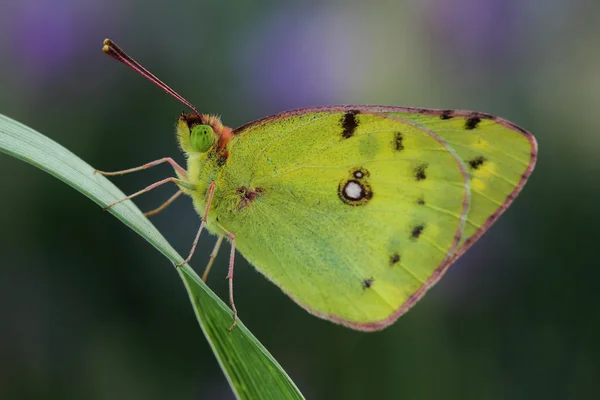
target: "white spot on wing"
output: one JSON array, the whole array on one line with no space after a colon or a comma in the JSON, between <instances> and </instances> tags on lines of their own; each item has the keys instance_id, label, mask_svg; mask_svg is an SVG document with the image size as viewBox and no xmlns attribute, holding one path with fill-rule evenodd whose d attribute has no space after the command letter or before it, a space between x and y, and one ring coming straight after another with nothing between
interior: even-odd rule
<instances>
[{"instance_id":1,"label":"white spot on wing","mask_svg":"<svg viewBox=\"0 0 600 400\"><path fill-rule=\"evenodd\" d=\"M358 200L361 199L364 195L363 189L358 183L351 181L346 185L344 189L344 193L348 199Z\"/></svg>"}]
</instances>

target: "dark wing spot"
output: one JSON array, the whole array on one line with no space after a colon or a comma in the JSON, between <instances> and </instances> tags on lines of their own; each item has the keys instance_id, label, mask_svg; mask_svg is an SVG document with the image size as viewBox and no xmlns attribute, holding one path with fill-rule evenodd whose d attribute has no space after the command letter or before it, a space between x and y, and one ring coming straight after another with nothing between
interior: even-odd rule
<instances>
[{"instance_id":1,"label":"dark wing spot","mask_svg":"<svg viewBox=\"0 0 600 400\"><path fill-rule=\"evenodd\" d=\"M345 203L352 206L355 206L367 204L373 196L372 190L369 184L364 179L360 181L353 179L341 181L338 187L338 197Z\"/></svg>"},{"instance_id":2,"label":"dark wing spot","mask_svg":"<svg viewBox=\"0 0 600 400\"><path fill-rule=\"evenodd\" d=\"M417 202L418 205L425 205L425 201L423 197L422 197L418 199Z\"/></svg>"},{"instance_id":3,"label":"dark wing spot","mask_svg":"<svg viewBox=\"0 0 600 400\"><path fill-rule=\"evenodd\" d=\"M358 126L358 122L355 116L360 113L358 110L350 110L344 114L340 121L343 129L342 136L344 138L349 138L354 135L355 130Z\"/></svg>"},{"instance_id":4,"label":"dark wing spot","mask_svg":"<svg viewBox=\"0 0 600 400\"><path fill-rule=\"evenodd\" d=\"M419 238L423 231L425 226L423 225L419 225L414 227L411 233L411 238L415 239Z\"/></svg>"},{"instance_id":5,"label":"dark wing spot","mask_svg":"<svg viewBox=\"0 0 600 400\"><path fill-rule=\"evenodd\" d=\"M465 123L465 129L470 130L472 130L476 128L481 121L481 118L477 116L472 116L467 119Z\"/></svg>"},{"instance_id":6,"label":"dark wing spot","mask_svg":"<svg viewBox=\"0 0 600 400\"><path fill-rule=\"evenodd\" d=\"M397 253L393 253L395 254L391 255L389 261L392 266L396 264L400 261L400 255Z\"/></svg>"},{"instance_id":7,"label":"dark wing spot","mask_svg":"<svg viewBox=\"0 0 600 400\"><path fill-rule=\"evenodd\" d=\"M443 120L447 120L453 118L453 110L443 110L440 116L441 119Z\"/></svg>"},{"instance_id":8,"label":"dark wing spot","mask_svg":"<svg viewBox=\"0 0 600 400\"><path fill-rule=\"evenodd\" d=\"M418 165L414 170L416 180L419 181L423 180L427 178L426 174L426 170L428 166L427 162L422 164Z\"/></svg>"},{"instance_id":9,"label":"dark wing spot","mask_svg":"<svg viewBox=\"0 0 600 400\"><path fill-rule=\"evenodd\" d=\"M368 279L365 279L362 284L363 290L364 290L371 287L374 281L374 278L372 277Z\"/></svg>"},{"instance_id":10,"label":"dark wing spot","mask_svg":"<svg viewBox=\"0 0 600 400\"><path fill-rule=\"evenodd\" d=\"M469 165L472 170L476 170L480 168L487 160L482 156L478 156L473 159L469 161L468 160Z\"/></svg>"},{"instance_id":11,"label":"dark wing spot","mask_svg":"<svg viewBox=\"0 0 600 400\"><path fill-rule=\"evenodd\" d=\"M370 175L369 171L361 167L358 167L358 168L351 170L352 176L357 179L361 179L365 177L369 177Z\"/></svg>"},{"instance_id":12,"label":"dark wing spot","mask_svg":"<svg viewBox=\"0 0 600 400\"><path fill-rule=\"evenodd\" d=\"M397 132L394 134L394 138L393 145L394 143L394 148L396 151L400 151L404 150L403 139L403 135L401 132Z\"/></svg>"}]
</instances>

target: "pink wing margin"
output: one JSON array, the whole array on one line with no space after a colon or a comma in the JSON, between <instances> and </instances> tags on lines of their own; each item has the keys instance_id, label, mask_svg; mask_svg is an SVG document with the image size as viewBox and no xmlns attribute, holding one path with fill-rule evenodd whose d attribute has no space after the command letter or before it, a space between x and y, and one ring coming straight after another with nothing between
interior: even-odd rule
<instances>
[{"instance_id":1,"label":"pink wing margin","mask_svg":"<svg viewBox=\"0 0 600 400\"><path fill-rule=\"evenodd\" d=\"M242 134L249 128L272 122L292 116L310 113L327 112L347 112L353 110L368 114L376 114L385 118L384 113L404 113L421 114L444 117L445 118L460 117L488 119L522 135L528 140L531 146L531 156L529 164L522 175L519 183L506 199L496 212L492 214L478 231L466 240L460 249L452 254L439 265L425 283L414 293L392 314L383 320L365 323L359 323L343 319L337 316L316 311L304 305L293 296L286 292L293 300L310 313L316 316L353 329L363 331L375 331L380 330L390 325L406 312L424 296L428 289L437 283L451 265L475 243L493 224L505 211L524 187L536 164L538 152L538 145L534 136L528 131L505 119L484 113L465 110L433 109L368 105L339 105L296 109L261 118L244 125L234 130L233 135ZM462 237L461 228L457 232L458 240ZM416 125L412 126L422 129L431 135L430 131ZM401 122L408 122L395 117ZM459 241L455 241L454 249ZM438 141L437 135L433 134ZM445 145L443 139L441 143Z\"/></svg>"}]
</instances>

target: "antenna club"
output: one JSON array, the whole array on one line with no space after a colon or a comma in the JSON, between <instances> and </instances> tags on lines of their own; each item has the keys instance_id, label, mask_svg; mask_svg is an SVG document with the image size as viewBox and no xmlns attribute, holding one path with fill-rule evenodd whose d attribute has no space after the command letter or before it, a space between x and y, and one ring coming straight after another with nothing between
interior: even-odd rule
<instances>
[{"instance_id":1,"label":"antenna club","mask_svg":"<svg viewBox=\"0 0 600 400\"><path fill-rule=\"evenodd\" d=\"M187 106L198 115L200 115L194 106L180 95L164 83L140 64L136 61L109 39L104 39L103 44L102 51L113 58L129 67L162 89L183 104Z\"/></svg>"}]
</instances>

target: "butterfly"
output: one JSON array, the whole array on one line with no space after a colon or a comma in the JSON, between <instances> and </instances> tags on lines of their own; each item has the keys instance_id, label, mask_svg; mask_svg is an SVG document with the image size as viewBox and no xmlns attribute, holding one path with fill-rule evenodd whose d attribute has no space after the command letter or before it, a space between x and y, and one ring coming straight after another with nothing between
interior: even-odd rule
<instances>
[{"instance_id":1,"label":"butterfly","mask_svg":"<svg viewBox=\"0 0 600 400\"><path fill-rule=\"evenodd\" d=\"M333 106L298 109L263 118L234 129L225 126L217 116L199 113L195 107L130 57L112 41L106 38L102 51L132 68L194 111L181 114L176 125L177 140L187 159L187 168L183 168L170 158L163 158L136 168L114 172L94 171L104 175L121 175L169 162L176 176L159 181L107 207L111 207L167 183L175 183L179 190L160 207L146 214L151 215L161 211L182 194L190 195L202 221L188 257L179 266L190 261L202 232L205 228L218 238L203 277L205 281L224 238L231 243L228 277L230 303L234 314L233 329L237 316L233 295L234 258L236 249L263 274L306 310L317 316L357 330L374 331L389 326L414 305L442 276L453 262L482 236L514 200L525 184L534 168L538 152L535 138L527 131L504 119L480 112L358 105Z\"/></svg>"}]
</instances>

